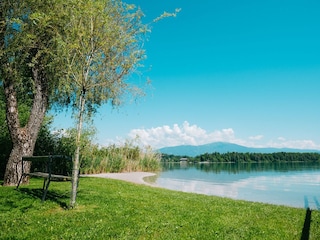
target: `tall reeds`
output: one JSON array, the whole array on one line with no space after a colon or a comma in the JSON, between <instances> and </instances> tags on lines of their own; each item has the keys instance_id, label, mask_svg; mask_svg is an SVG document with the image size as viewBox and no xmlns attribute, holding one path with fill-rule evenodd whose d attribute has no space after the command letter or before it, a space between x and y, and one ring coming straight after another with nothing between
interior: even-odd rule
<instances>
[{"instance_id":1,"label":"tall reeds","mask_svg":"<svg viewBox=\"0 0 320 240\"><path fill-rule=\"evenodd\" d=\"M108 172L123 172L146 171L152 171L152 172L160 170L160 154L156 153L149 147L141 148L128 142L121 146L112 145L107 147L99 148L96 146L92 146L91 151L87 151L85 155L82 156L80 172L83 174L88 174Z\"/></svg>"},{"instance_id":2,"label":"tall reeds","mask_svg":"<svg viewBox=\"0 0 320 240\"><path fill-rule=\"evenodd\" d=\"M150 171L154 172L160 170L160 163L161 157L160 153L155 152L151 147L142 146L138 139L128 140L124 143L120 145L111 145L107 147L100 147L93 143L96 130L90 126L83 129L83 133L81 138L80 157L80 173L83 174L104 173L109 172L122 172L145 171ZM69 156L73 156L75 149L75 129L69 129L61 133L59 132L53 137L51 150L56 154Z\"/></svg>"}]
</instances>

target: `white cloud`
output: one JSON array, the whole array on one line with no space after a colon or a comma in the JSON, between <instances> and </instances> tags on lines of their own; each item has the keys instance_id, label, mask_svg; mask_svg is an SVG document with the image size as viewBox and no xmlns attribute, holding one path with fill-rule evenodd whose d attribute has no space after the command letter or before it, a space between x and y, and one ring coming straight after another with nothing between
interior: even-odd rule
<instances>
[{"instance_id":1,"label":"white cloud","mask_svg":"<svg viewBox=\"0 0 320 240\"><path fill-rule=\"evenodd\" d=\"M157 127L148 129L134 129L130 131L129 136L130 138L134 138L138 136L140 141L144 145L150 145L156 148L160 148L166 146L189 145L200 145L213 142L219 141L232 142L236 142L233 129L231 128L213 131L215 132L208 132L201 128L196 125L191 125L186 121L181 125L175 124L171 127L167 125L161 127Z\"/></svg>"},{"instance_id":2,"label":"white cloud","mask_svg":"<svg viewBox=\"0 0 320 240\"><path fill-rule=\"evenodd\" d=\"M200 145L215 142L226 142L238 144L243 146L261 148L267 147L282 148L312 149L320 150L320 145L311 140L290 140L283 137L279 137L274 139L267 139L261 134L248 137L249 138L237 138L235 132L232 128L228 128L209 132L194 124L191 124L186 121L181 124L173 124L172 126L166 125L158 127L148 128L140 128L131 130L128 134L127 139L122 137L118 137L115 139L108 139L103 141L105 146L112 144L121 145L128 140L134 143L143 146L150 146L155 149L171 146L186 145Z\"/></svg>"},{"instance_id":3,"label":"white cloud","mask_svg":"<svg viewBox=\"0 0 320 240\"><path fill-rule=\"evenodd\" d=\"M271 141L267 143L268 148L269 147L282 148L287 148L306 149L320 149L320 146L315 143L314 141L310 140L286 140L286 139L282 137L277 139L281 142L279 142Z\"/></svg>"},{"instance_id":4,"label":"white cloud","mask_svg":"<svg viewBox=\"0 0 320 240\"><path fill-rule=\"evenodd\" d=\"M257 136L252 136L248 138L251 140L260 140L265 136L261 135L255 135Z\"/></svg>"},{"instance_id":5,"label":"white cloud","mask_svg":"<svg viewBox=\"0 0 320 240\"><path fill-rule=\"evenodd\" d=\"M278 137L278 140L281 141L286 141L286 138L282 137Z\"/></svg>"}]
</instances>

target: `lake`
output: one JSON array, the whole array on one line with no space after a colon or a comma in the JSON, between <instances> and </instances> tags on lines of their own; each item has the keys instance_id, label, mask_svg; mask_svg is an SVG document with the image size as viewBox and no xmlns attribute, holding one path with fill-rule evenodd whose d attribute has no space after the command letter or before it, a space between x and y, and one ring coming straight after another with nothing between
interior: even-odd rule
<instances>
[{"instance_id":1,"label":"lake","mask_svg":"<svg viewBox=\"0 0 320 240\"><path fill-rule=\"evenodd\" d=\"M303 208L320 209L320 163L305 163L301 162L279 163L202 163L189 163L183 162L181 163L167 163L163 165L163 171L153 177L147 178L146 181L167 189L211 195L251 201L268 203Z\"/></svg>"}]
</instances>

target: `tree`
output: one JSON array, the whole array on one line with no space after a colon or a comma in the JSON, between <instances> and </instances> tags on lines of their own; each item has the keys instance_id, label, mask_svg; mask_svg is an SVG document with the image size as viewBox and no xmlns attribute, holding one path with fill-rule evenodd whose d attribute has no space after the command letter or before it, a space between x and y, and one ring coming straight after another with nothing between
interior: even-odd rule
<instances>
[{"instance_id":1,"label":"tree","mask_svg":"<svg viewBox=\"0 0 320 240\"><path fill-rule=\"evenodd\" d=\"M39 1L35 0L16 1L8 0L1 0L0 5L0 84L3 87L6 104L6 119L12 143L12 149L6 167L4 179L4 185L16 185L21 175L21 157L25 155L32 155L37 137L40 128L49 104L49 96L53 93L57 86L60 71L55 70L60 69L64 66L59 63L60 58L52 58L56 55L57 46L56 37L61 34L61 27L65 18L61 18L62 1L58 0ZM20 102L28 103L29 108L29 112L27 120L25 124L21 121L18 107Z\"/></svg>"},{"instance_id":2,"label":"tree","mask_svg":"<svg viewBox=\"0 0 320 240\"><path fill-rule=\"evenodd\" d=\"M131 94L142 95L140 89L128 83L128 77L139 65L146 55L142 47L144 34L148 31L148 26L140 22L143 16L142 12L133 5L126 4L119 0L48 0L44 1L34 0L17 1L3 0L1 4L0 23L0 68L1 84L5 91L7 123L12 140L13 148L6 168L5 185L15 185L21 174L21 167L19 163L23 155L32 155L34 149L35 141L48 106L52 105L73 107L77 123L76 148L73 160L72 192L70 202L71 207L75 206L77 189L80 157L80 142L83 122L86 117L90 118L97 108L103 104L109 102L114 106L122 104L122 97ZM22 126L19 120L18 102L25 99L31 100L30 115L26 124ZM166 12L154 21L164 17L175 16Z\"/></svg>"},{"instance_id":3,"label":"tree","mask_svg":"<svg viewBox=\"0 0 320 240\"><path fill-rule=\"evenodd\" d=\"M59 41L61 51L67 71L63 82L59 87L64 96L68 96L69 104L74 108L77 121L76 148L73 160L72 187L72 192L69 206L74 207L76 202L79 169L80 163L80 142L83 122L85 117L90 117L98 107L105 103L110 102L115 106L121 104L121 97L125 94L131 93L140 95L142 93L139 89L129 84L126 77L136 69L140 61L144 59L145 53L142 49L142 44L143 36L147 30L147 26L141 23L142 12L133 5L124 4L120 1L108 0L110 1L100 0L96 1L81 0L71 1L72 5L68 27Z\"/></svg>"},{"instance_id":4,"label":"tree","mask_svg":"<svg viewBox=\"0 0 320 240\"><path fill-rule=\"evenodd\" d=\"M78 114L77 119L78 133L76 139L76 145L74 171L75 179L79 168L79 150L82 124L85 115L90 116L98 106L109 101L115 106L120 104L122 95L129 92L142 93L136 88L132 88L124 79L130 74L144 57L144 52L141 48L141 36L147 31L147 27L141 23L142 12L131 5L125 4L118 0L80 1L76 0L64 1L57 0L39 1L35 0L17 1L4 0L0 2L0 55L1 59L0 74L1 78L0 83L3 88L6 102L6 118L13 146L6 168L4 185L15 185L20 177L21 173L20 159L24 155L32 155L37 135L50 102L57 104L72 106ZM30 101L30 115L24 126L19 118L18 102Z\"/></svg>"}]
</instances>

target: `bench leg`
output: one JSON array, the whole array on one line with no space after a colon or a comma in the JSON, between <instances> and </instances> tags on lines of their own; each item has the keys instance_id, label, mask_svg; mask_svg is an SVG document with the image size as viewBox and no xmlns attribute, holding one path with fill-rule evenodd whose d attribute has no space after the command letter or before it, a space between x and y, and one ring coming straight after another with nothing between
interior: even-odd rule
<instances>
[{"instance_id":1,"label":"bench leg","mask_svg":"<svg viewBox=\"0 0 320 240\"><path fill-rule=\"evenodd\" d=\"M42 191L43 190L44 191L46 184L47 178L44 178L43 185Z\"/></svg>"},{"instance_id":2,"label":"bench leg","mask_svg":"<svg viewBox=\"0 0 320 240\"><path fill-rule=\"evenodd\" d=\"M50 178L46 178L48 179L44 179L43 192L42 202L45 201L46 195L47 194L51 179L50 181Z\"/></svg>"},{"instance_id":3,"label":"bench leg","mask_svg":"<svg viewBox=\"0 0 320 240\"><path fill-rule=\"evenodd\" d=\"M26 175L22 174L18 182L18 184L16 188L17 190L20 185L23 177L26 177L24 176Z\"/></svg>"}]
</instances>

